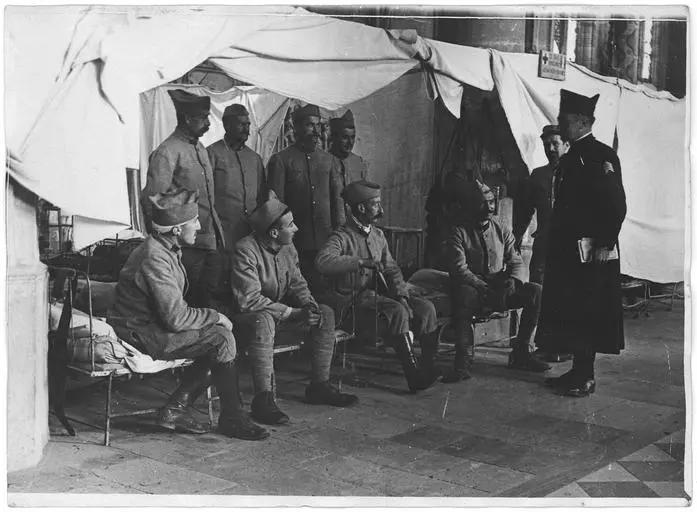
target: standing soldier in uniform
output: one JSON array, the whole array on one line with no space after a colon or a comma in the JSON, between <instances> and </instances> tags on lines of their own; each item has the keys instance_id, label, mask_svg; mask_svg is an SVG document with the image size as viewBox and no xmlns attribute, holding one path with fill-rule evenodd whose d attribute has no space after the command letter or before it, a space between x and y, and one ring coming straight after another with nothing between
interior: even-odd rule
<instances>
[{"instance_id":1,"label":"standing soldier in uniform","mask_svg":"<svg viewBox=\"0 0 697 512\"><path fill-rule=\"evenodd\" d=\"M209 146L207 150L213 171L215 203L221 222L227 249L224 251L218 291L220 300L227 304L230 300L230 257L237 241L251 232L248 218L252 211L264 201L266 193L265 174L262 158L245 144L250 134L250 119L248 110L241 104L232 104L225 108L222 119L225 134L223 138Z\"/></svg>"},{"instance_id":2,"label":"standing soldier in uniform","mask_svg":"<svg viewBox=\"0 0 697 512\"><path fill-rule=\"evenodd\" d=\"M363 179L367 179L367 166L364 160L359 156L352 152L356 138L356 133L354 121L354 117L351 110L347 110L342 117L330 119L330 125L331 145L330 152L339 160L342 183L343 187L352 182Z\"/></svg>"},{"instance_id":3,"label":"standing soldier in uniform","mask_svg":"<svg viewBox=\"0 0 697 512\"><path fill-rule=\"evenodd\" d=\"M552 208L552 185L554 173L558 166L560 158L568 150L569 144L561 139L559 127L555 125L548 125L543 128L541 136L548 164L534 169L523 185L523 190L514 206L514 219L513 232L516 242L516 248L520 250L524 235L531 221L533 213L537 213L537 230L531 235L534 239L532 256L530 264L530 282L537 283L543 285L545 258L547 250L548 231Z\"/></svg>"},{"instance_id":4,"label":"standing soldier in uniform","mask_svg":"<svg viewBox=\"0 0 697 512\"><path fill-rule=\"evenodd\" d=\"M289 206L299 230L295 242L299 255L300 268L311 289L318 287L321 281L314 266L314 260L318 250L327 239L334 228L344 224L345 219L344 206L341 197L342 184L337 160L330 154L317 148L320 134L320 109L314 105L307 105L294 112L293 116L296 138L295 144L271 156L268 165L268 187L276 193L278 199Z\"/></svg>"},{"instance_id":5,"label":"standing soldier in uniform","mask_svg":"<svg viewBox=\"0 0 697 512\"><path fill-rule=\"evenodd\" d=\"M218 251L225 248L222 227L215 208L213 173L207 152L199 139L209 129L210 97L194 95L182 90L170 90L168 92L174 104L178 123L175 131L150 154L146 184L141 195L141 200L148 227L152 220L152 204L147 197L167 191L171 186L186 188L198 192L198 203L201 227L193 247L182 247L182 261L186 269L189 286L187 301L192 307L209 307L222 270L222 257Z\"/></svg>"},{"instance_id":6,"label":"standing soldier in uniform","mask_svg":"<svg viewBox=\"0 0 697 512\"><path fill-rule=\"evenodd\" d=\"M513 232L516 242L516 249L520 252L524 235L527 230L533 215L536 211L537 229L532 235L534 239L529 269L530 273L530 282L543 285L545 261L548 243L549 222L552 210L552 195L554 174L558 167L561 156L568 151L569 143L562 140L558 125L548 125L543 128L541 136L548 164L533 170L531 174L524 182L520 196L514 203L514 213ZM542 353L538 350L535 354L549 362L562 362L571 358L571 354Z\"/></svg>"},{"instance_id":7,"label":"standing soldier in uniform","mask_svg":"<svg viewBox=\"0 0 697 512\"><path fill-rule=\"evenodd\" d=\"M379 185L365 181L350 183L343 191L344 198L349 207L349 218L346 224L335 231L318 253L316 262L318 271L332 279L332 286L320 300L332 306L339 316L338 324L349 321L352 302L355 307L356 327L359 333L373 331L378 314L378 331L375 335L385 339L398 355L403 368L409 389L413 392L428 388L437 378L434 360L437 352L438 338L435 306L426 299L411 297L399 268L392 257L383 232L374 225L383 214ZM414 353L410 329L421 344L422 358L418 361ZM380 291L376 297L374 283L378 273L382 275L387 289Z\"/></svg>"},{"instance_id":8,"label":"standing soldier in uniform","mask_svg":"<svg viewBox=\"0 0 697 512\"><path fill-rule=\"evenodd\" d=\"M263 162L261 156L245 145L250 133L250 119L248 110L241 104L232 104L225 108L222 119L225 134L223 138L209 146L207 150L213 171L215 190L215 204L222 224L227 250L232 251L238 240L251 233L248 218L252 211L265 201L265 176Z\"/></svg>"},{"instance_id":9,"label":"standing soldier in uniform","mask_svg":"<svg viewBox=\"0 0 697 512\"><path fill-rule=\"evenodd\" d=\"M549 231L549 245L546 264L541 313L536 342L541 349L550 352L573 352L573 365L570 371L559 377L547 379L546 384L558 388L565 396L586 397L595 390L594 362L596 353L619 354L624 347L623 316L621 297L618 237L626 212L626 199L622 183L620 162L614 150L594 138L591 132L598 95L590 98L562 89L559 116L559 125L562 138L570 142L570 149L562 158L555 178L554 205Z\"/></svg>"}]
</instances>

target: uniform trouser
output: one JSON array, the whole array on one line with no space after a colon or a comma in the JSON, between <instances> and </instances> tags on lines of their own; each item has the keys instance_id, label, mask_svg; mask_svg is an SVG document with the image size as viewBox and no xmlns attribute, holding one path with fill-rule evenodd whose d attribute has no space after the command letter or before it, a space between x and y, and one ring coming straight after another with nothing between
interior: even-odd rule
<instances>
[{"instance_id":1,"label":"uniform trouser","mask_svg":"<svg viewBox=\"0 0 697 512\"><path fill-rule=\"evenodd\" d=\"M456 353L463 350L472 353L470 347L474 347L473 318L482 311L483 305L479 293L475 288L463 283L453 285L452 294L453 319L456 332ZM539 317L541 301L542 286L536 283L524 283L516 282L515 291L506 298L506 308L511 309L523 308L517 339L517 345L529 345Z\"/></svg>"},{"instance_id":2,"label":"uniform trouser","mask_svg":"<svg viewBox=\"0 0 697 512\"><path fill-rule=\"evenodd\" d=\"M166 360L183 359L201 359L206 361L210 365L221 363L229 363L235 360L237 353L235 339L232 332L219 325L213 325L198 331L198 336L191 336L192 331L183 332L179 343L172 350L165 347L163 352L158 354L157 358Z\"/></svg>"},{"instance_id":3,"label":"uniform trouser","mask_svg":"<svg viewBox=\"0 0 697 512\"><path fill-rule=\"evenodd\" d=\"M225 265L223 253L218 251L191 247L182 247L182 263L186 270L189 287L185 297L188 305L192 307L210 307L214 305L213 298L219 291Z\"/></svg>"},{"instance_id":4,"label":"uniform trouser","mask_svg":"<svg viewBox=\"0 0 697 512\"><path fill-rule=\"evenodd\" d=\"M273 390L273 348L276 335L281 333L299 338L309 337L312 351L312 381L316 383L329 381L331 361L333 356L335 341L335 322L333 309L321 303L319 306L322 318L321 326L312 326L294 321L276 321L269 312L254 312L237 314L233 318L233 323L239 340L248 350L249 359L252 367L252 374L256 393Z\"/></svg>"},{"instance_id":5,"label":"uniform trouser","mask_svg":"<svg viewBox=\"0 0 697 512\"><path fill-rule=\"evenodd\" d=\"M385 340L392 336L406 334L411 330L418 341L425 335L433 332L437 328L436 311L434 305L427 299L413 297L408 299L408 303L413 311L413 317L410 321L407 309L398 301L381 295L377 295L377 324L378 332L375 333L375 319L376 311L375 296L371 294L361 299L356 307L356 330L364 337L366 333L375 334Z\"/></svg>"},{"instance_id":6,"label":"uniform trouser","mask_svg":"<svg viewBox=\"0 0 697 512\"><path fill-rule=\"evenodd\" d=\"M547 250L547 243L540 238L536 238L532 248L532 254L529 267L530 275L530 282L540 284L538 285L543 285L546 260Z\"/></svg>"}]
</instances>

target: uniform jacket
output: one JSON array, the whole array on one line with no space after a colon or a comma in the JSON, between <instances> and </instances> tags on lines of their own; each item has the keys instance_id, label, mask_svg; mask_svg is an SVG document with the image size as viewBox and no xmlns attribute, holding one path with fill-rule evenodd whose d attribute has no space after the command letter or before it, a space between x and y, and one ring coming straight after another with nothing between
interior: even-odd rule
<instances>
[{"instance_id":1,"label":"uniform jacket","mask_svg":"<svg viewBox=\"0 0 697 512\"><path fill-rule=\"evenodd\" d=\"M248 222L248 215L265 200L265 172L261 157L255 152L245 145L238 151L230 149L222 138L207 148L208 155L213 171L215 204L222 226L227 248L233 250L237 241L251 232Z\"/></svg>"},{"instance_id":2,"label":"uniform jacket","mask_svg":"<svg viewBox=\"0 0 697 512\"><path fill-rule=\"evenodd\" d=\"M293 244L282 246L277 252L266 246L254 235L248 235L237 242L232 259L231 284L232 282L234 307L238 313L259 312L264 311L270 313L274 319L281 320L286 316L290 307L301 307L316 303L300 270L297 252Z\"/></svg>"},{"instance_id":3,"label":"uniform jacket","mask_svg":"<svg viewBox=\"0 0 697 512\"><path fill-rule=\"evenodd\" d=\"M536 343L557 352L590 346L598 352L617 353L624 347L623 316L621 297L619 259L603 264L581 263L576 242L584 236L596 239L596 244L611 248L617 245L618 235L626 213L626 202L619 159L613 150L590 135L573 143L569 151L561 158L559 171L555 180L555 200L550 225L541 314Z\"/></svg>"},{"instance_id":4,"label":"uniform jacket","mask_svg":"<svg viewBox=\"0 0 697 512\"><path fill-rule=\"evenodd\" d=\"M352 152L350 152L348 156L345 158L336 157L339 163L339 169L342 182L342 188L345 188L351 182L363 179L367 179L368 171L367 165L361 157Z\"/></svg>"},{"instance_id":5,"label":"uniform jacket","mask_svg":"<svg viewBox=\"0 0 697 512\"><path fill-rule=\"evenodd\" d=\"M198 191L199 219L202 228L197 235L195 247L205 249L214 250L218 247L224 247L224 241L222 227L215 208L213 171L205 148L197 139L189 138L178 128L150 154L146 184L141 196L141 201L147 225L150 225L152 207L148 197L165 191L172 185Z\"/></svg>"},{"instance_id":6,"label":"uniform jacket","mask_svg":"<svg viewBox=\"0 0 697 512\"><path fill-rule=\"evenodd\" d=\"M121 271L115 292L115 302L107 314L108 323L113 326L116 333L119 337L142 348L155 359L163 354L174 350L187 334L195 339L199 337L198 331L217 323L219 316L215 310L207 308L190 308L183 298L188 286L186 273L181 261L181 249L170 239L155 233L146 238L144 242L133 251Z\"/></svg>"},{"instance_id":7,"label":"uniform jacket","mask_svg":"<svg viewBox=\"0 0 697 512\"><path fill-rule=\"evenodd\" d=\"M330 282L329 298L321 301L332 305L336 309L351 302L354 293L359 300L366 294L371 296L374 289L373 270L359 267L359 259L371 259L382 262L385 268L383 273L388 287L387 295L394 299L410 296L400 269L392 257L383 232L377 226L372 226L369 234L365 234L351 217L346 225L335 230L317 254L316 265L318 271L328 277Z\"/></svg>"},{"instance_id":8,"label":"uniform jacket","mask_svg":"<svg viewBox=\"0 0 697 512\"><path fill-rule=\"evenodd\" d=\"M295 245L299 251L318 250L330 235L333 229L343 224L345 220L344 205L340 195L342 187L338 161L333 155L318 149L311 153L305 153L293 145L272 156L268 163L268 187L274 190L280 200L289 206L299 230L296 236Z\"/></svg>"},{"instance_id":9,"label":"uniform jacket","mask_svg":"<svg viewBox=\"0 0 697 512\"><path fill-rule=\"evenodd\" d=\"M525 181L520 195L514 205L515 212L513 233L516 239L521 239L528 227L535 211L537 215L537 229L535 234L535 244L544 247L547 237L552 208L552 181L555 168L551 164L534 169L531 174Z\"/></svg>"},{"instance_id":10,"label":"uniform jacket","mask_svg":"<svg viewBox=\"0 0 697 512\"><path fill-rule=\"evenodd\" d=\"M482 231L477 225L461 225L453 226L446 242L446 250L449 274L454 281L472 285L484 278L482 277L504 271L509 276L524 282L526 279L523 260L514 245L515 240L510 229L502 226L495 219L491 219L487 228Z\"/></svg>"}]
</instances>

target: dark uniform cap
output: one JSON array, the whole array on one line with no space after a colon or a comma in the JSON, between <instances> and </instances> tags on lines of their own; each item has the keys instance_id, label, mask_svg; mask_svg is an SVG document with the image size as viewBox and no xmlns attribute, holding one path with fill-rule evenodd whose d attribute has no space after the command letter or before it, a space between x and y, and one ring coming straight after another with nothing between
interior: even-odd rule
<instances>
[{"instance_id":1,"label":"dark uniform cap","mask_svg":"<svg viewBox=\"0 0 697 512\"><path fill-rule=\"evenodd\" d=\"M329 122L330 126L330 130L335 133L340 131L345 128L349 128L351 129L355 128L354 117L351 110L347 110L344 115L338 118L332 118Z\"/></svg>"},{"instance_id":2,"label":"dark uniform cap","mask_svg":"<svg viewBox=\"0 0 697 512\"><path fill-rule=\"evenodd\" d=\"M599 93L592 97L587 97L561 88L560 103L559 113L582 114L591 117L593 117L596 104L599 98Z\"/></svg>"},{"instance_id":3,"label":"dark uniform cap","mask_svg":"<svg viewBox=\"0 0 697 512\"><path fill-rule=\"evenodd\" d=\"M294 123L298 123L310 116L321 117L320 111L318 106L312 104L308 104L298 109L293 112L293 119Z\"/></svg>"},{"instance_id":4,"label":"dark uniform cap","mask_svg":"<svg viewBox=\"0 0 697 512\"><path fill-rule=\"evenodd\" d=\"M210 112L210 97L195 95L183 90L176 89L174 90L168 90L168 93L171 98L178 113L189 115L195 115Z\"/></svg>"},{"instance_id":5,"label":"dark uniform cap","mask_svg":"<svg viewBox=\"0 0 697 512\"><path fill-rule=\"evenodd\" d=\"M543 139L548 136L559 135L560 135L559 125L546 125L543 129L540 137Z\"/></svg>"},{"instance_id":6,"label":"dark uniform cap","mask_svg":"<svg viewBox=\"0 0 697 512\"><path fill-rule=\"evenodd\" d=\"M241 104L231 104L225 108L222 118L223 120L227 117L234 116L249 116L249 113L245 106Z\"/></svg>"},{"instance_id":7,"label":"dark uniform cap","mask_svg":"<svg viewBox=\"0 0 697 512\"><path fill-rule=\"evenodd\" d=\"M289 210L288 206L281 202L277 197L273 190L269 190L269 199L257 208L250 214L249 221L252 228L256 233L264 233L281 217Z\"/></svg>"},{"instance_id":8,"label":"dark uniform cap","mask_svg":"<svg viewBox=\"0 0 697 512\"><path fill-rule=\"evenodd\" d=\"M355 181L347 185L342 192L343 199L350 205L356 205L380 196L380 185L364 180L358 180L360 181Z\"/></svg>"},{"instance_id":9,"label":"dark uniform cap","mask_svg":"<svg viewBox=\"0 0 697 512\"><path fill-rule=\"evenodd\" d=\"M176 188L172 187L165 192L157 194L148 198L153 203L152 216L152 222L158 226L163 227L172 227L186 223L196 218L199 214L197 201L198 197L198 192L192 191L182 188Z\"/></svg>"}]
</instances>

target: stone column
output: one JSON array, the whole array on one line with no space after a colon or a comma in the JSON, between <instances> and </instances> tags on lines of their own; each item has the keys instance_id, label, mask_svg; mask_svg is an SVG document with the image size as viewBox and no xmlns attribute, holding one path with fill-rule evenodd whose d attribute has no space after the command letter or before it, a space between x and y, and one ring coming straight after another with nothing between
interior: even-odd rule
<instances>
[{"instance_id":1,"label":"stone column","mask_svg":"<svg viewBox=\"0 0 697 512\"><path fill-rule=\"evenodd\" d=\"M627 80L633 83L637 83L639 76L641 52L640 29L640 24L638 20L613 20L614 36L614 52L612 66L615 71L613 75Z\"/></svg>"},{"instance_id":2,"label":"stone column","mask_svg":"<svg viewBox=\"0 0 697 512\"><path fill-rule=\"evenodd\" d=\"M603 20L585 20L577 22L577 27L576 46L575 50L576 58L575 62L597 73L604 74L608 74L609 62L608 48L610 27L610 22Z\"/></svg>"},{"instance_id":3,"label":"stone column","mask_svg":"<svg viewBox=\"0 0 697 512\"><path fill-rule=\"evenodd\" d=\"M11 179L7 183L6 205L7 289L6 301L8 352L7 423L7 448L8 472L36 465L40 461L49 438L48 418L47 341L48 320L47 269L39 260L36 215L36 197Z\"/></svg>"}]
</instances>

